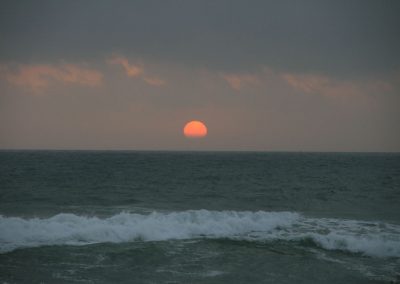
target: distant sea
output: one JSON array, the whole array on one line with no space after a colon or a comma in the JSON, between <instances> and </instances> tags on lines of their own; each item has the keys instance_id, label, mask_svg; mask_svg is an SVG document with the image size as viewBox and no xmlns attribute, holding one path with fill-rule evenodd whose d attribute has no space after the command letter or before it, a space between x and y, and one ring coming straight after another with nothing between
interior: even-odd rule
<instances>
[{"instance_id":1,"label":"distant sea","mask_svg":"<svg viewBox=\"0 0 400 284\"><path fill-rule=\"evenodd\" d=\"M364 283L400 283L400 154L370 153L293 153L219 152L147 152L125 151L0 151L0 283Z\"/></svg>"}]
</instances>

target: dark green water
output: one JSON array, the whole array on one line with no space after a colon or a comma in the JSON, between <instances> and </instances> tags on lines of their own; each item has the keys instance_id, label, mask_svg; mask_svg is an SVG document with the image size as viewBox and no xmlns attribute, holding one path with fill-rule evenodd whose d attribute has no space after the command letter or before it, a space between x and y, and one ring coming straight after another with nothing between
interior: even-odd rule
<instances>
[{"instance_id":1,"label":"dark green water","mask_svg":"<svg viewBox=\"0 0 400 284\"><path fill-rule=\"evenodd\" d=\"M1 151L0 156L0 283L392 283L400 280L400 154L326 153L239 153L127 152L43 151Z\"/></svg>"}]
</instances>

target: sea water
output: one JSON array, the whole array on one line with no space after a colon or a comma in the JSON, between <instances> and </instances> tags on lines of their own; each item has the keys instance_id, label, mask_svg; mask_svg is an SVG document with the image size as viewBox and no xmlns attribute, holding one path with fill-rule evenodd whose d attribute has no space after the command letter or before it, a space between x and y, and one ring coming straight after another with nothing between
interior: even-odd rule
<instances>
[{"instance_id":1,"label":"sea water","mask_svg":"<svg viewBox=\"0 0 400 284\"><path fill-rule=\"evenodd\" d=\"M257 153L235 152L146 152L124 151L0 151L0 283L395 283L400 282L400 154L358 153Z\"/></svg>"}]
</instances>

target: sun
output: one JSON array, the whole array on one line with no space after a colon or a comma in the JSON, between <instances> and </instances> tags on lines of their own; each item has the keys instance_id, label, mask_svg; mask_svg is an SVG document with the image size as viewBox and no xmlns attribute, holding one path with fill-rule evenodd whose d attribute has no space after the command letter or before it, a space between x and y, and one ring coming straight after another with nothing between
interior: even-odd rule
<instances>
[{"instance_id":1,"label":"sun","mask_svg":"<svg viewBox=\"0 0 400 284\"><path fill-rule=\"evenodd\" d=\"M201 138L206 136L208 131L206 126L203 122L195 120L188 122L184 127L183 132L186 137L191 138Z\"/></svg>"}]
</instances>

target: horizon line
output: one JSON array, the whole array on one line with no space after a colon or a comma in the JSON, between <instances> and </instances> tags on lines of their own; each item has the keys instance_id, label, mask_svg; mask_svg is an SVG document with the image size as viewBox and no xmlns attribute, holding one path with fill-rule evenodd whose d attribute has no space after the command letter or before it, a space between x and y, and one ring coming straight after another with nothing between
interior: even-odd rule
<instances>
[{"instance_id":1,"label":"horizon line","mask_svg":"<svg viewBox=\"0 0 400 284\"><path fill-rule=\"evenodd\" d=\"M217 152L226 153L368 153L375 154L373 153L382 154L400 154L400 151L354 151L346 150L342 151L322 150L237 150L233 149L229 150L225 150L217 149L219 150L191 149L90 149L54 148L0 148L0 152L23 152L34 151L41 152L39 151L48 152L109 152L183 152L213 153Z\"/></svg>"}]
</instances>

